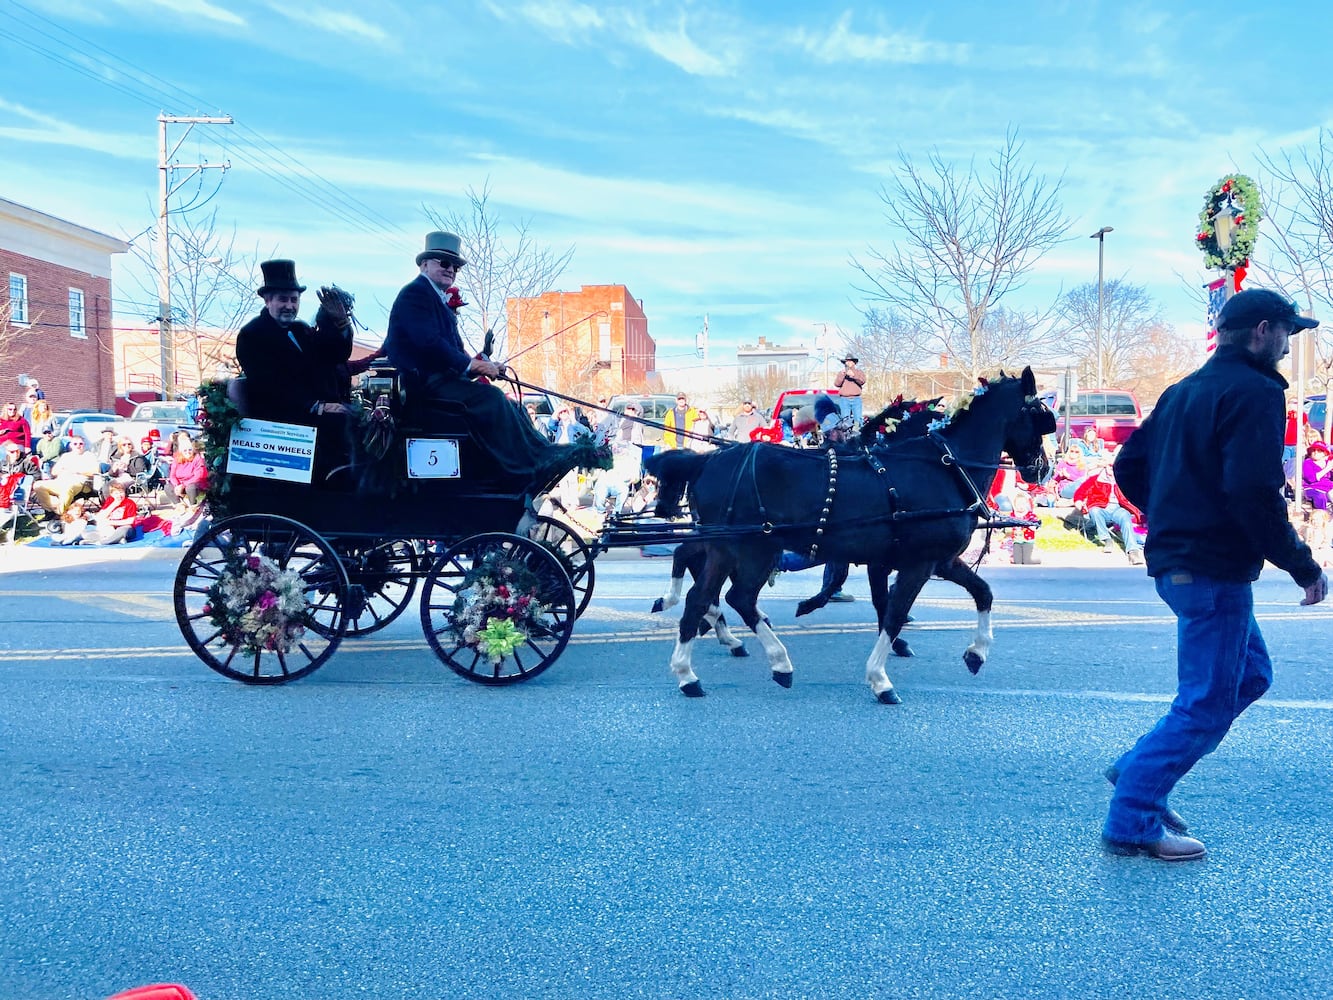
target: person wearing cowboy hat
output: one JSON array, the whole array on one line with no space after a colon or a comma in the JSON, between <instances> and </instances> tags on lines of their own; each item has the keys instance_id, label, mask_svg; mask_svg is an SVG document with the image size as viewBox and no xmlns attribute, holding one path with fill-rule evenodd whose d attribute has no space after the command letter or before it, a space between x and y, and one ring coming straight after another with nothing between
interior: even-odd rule
<instances>
[{"instance_id":1,"label":"person wearing cowboy hat","mask_svg":"<svg viewBox=\"0 0 1333 1000\"><path fill-rule=\"evenodd\" d=\"M338 425L349 411L350 389L344 368L352 350L351 322L341 295L325 287L318 291L320 306L314 327L299 319L300 296L307 288L298 282L294 261L280 259L261 262L263 282L256 292L264 301L263 311L239 330L236 347L237 360L245 376L246 415L256 418L311 426ZM335 419L322 422L321 416Z\"/></svg>"},{"instance_id":2,"label":"person wearing cowboy hat","mask_svg":"<svg viewBox=\"0 0 1333 1000\"><path fill-rule=\"evenodd\" d=\"M526 480L572 470L574 460L561 470L569 454L568 446L554 446L537 431L524 411L495 386L476 379L500 377L503 368L484 356L472 356L465 347L459 332L456 311L462 304L454 284L458 272L467 262L461 254L461 238L452 232L434 231L426 234L424 248L416 257L419 275L400 290L391 309L382 352L399 372L413 407L425 402L425 408L417 411L417 419L429 423L438 416L430 411L431 402L461 404L468 433L491 454L505 473Z\"/></svg>"},{"instance_id":3,"label":"person wearing cowboy hat","mask_svg":"<svg viewBox=\"0 0 1333 1000\"><path fill-rule=\"evenodd\" d=\"M845 367L835 376L834 386L839 392L839 408L842 416L852 418L855 427L858 431L863 421L863 408L862 393L866 380L866 374L858 367L859 359L849 354L839 361Z\"/></svg>"}]
</instances>

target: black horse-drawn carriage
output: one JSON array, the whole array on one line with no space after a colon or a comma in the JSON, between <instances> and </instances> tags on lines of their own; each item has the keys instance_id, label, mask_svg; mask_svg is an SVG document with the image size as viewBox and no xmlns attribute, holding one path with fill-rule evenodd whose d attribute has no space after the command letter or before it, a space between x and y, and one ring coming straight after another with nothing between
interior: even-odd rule
<instances>
[{"instance_id":1,"label":"black horse-drawn carriage","mask_svg":"<svg viewBox=\"0 0 1333 1000\"><path fill-rule=\"evenodd\" d=\"M243 383L235 382L206 412L212 456L228 452L229 463L210 470L218 480L214 504L226 513L198 537L183 557L174 584L175 614L188 645L211 669L249 684L278 684L305 676L329 660L344 638L373 634L404 614L420 589L420 619L427 643L440 660L463 677L485 684L509 684L538 675L551 664L567 644L575 620L590 601L594 579L592 556L584 541L563 522L535 515L530 498L555 482L518 483L500 473L494 461L468 435L461 417L451 425L448 413L431 415L431 433L414 431L412 411L404 411L379 465L389 475L379 488L366 489L354 447L346 464L321 482L291 481L278 457L284 446L266 437L262 426L239 452L229 432L244 414ZM277 448L256 461L240 460L261 447ZM367 382L392 382L392 373L377 372ZM324 441L319 447L338 449L342 443Z\"/></svg>"}]
</instances>

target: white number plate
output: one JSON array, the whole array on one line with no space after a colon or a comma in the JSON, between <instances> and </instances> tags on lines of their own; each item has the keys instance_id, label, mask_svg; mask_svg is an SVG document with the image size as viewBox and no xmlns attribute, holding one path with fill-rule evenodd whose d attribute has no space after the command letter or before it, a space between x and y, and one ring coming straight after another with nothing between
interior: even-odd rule
<instances>
[{"instance_id":1,"label":"white number plate","mask_svg":"<svg viewBox=\"0 0 1333 1000\"><path fill-rule=\"evenodd\" d=\"M407 439L406 446L408 478L461 478L458 439L417 439Z\"/></svg>"}]
</instances>

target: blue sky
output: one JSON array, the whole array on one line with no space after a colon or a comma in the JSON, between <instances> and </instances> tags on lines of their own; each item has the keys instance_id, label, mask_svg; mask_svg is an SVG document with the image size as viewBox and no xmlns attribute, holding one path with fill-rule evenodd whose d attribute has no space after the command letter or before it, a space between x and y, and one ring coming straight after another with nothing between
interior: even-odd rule
<instances>
[{"instance_id":1,"label":"blue sky","mask_svg":"<svg viewBox=\"0 0 1333 1000\"><path fill-rule=\"evenodd\" d=\"M1017 127L1031 164L1063 181L1070 236L1009 305L1040 309L1065 288L1096 279L1097 247L1086 235L1107 224L1106 275L1146 285L1181 331L1202 325L1190 288L1208 277L1191 239L1206 189L1231 169L1256 170L1256 153L1296 148L1333 122L1333 99L1313 56L1301 62L1292 49L1333 29L1330 5L1053 2L811 5L782 2L651 2L622 5L543 0L446 4L293 0L3 0L0 4L0 196L126 238L151 225L156 208L156 114L231 114L236 126L196 130L180 155L234 163L209 207L238 232L238 246L295 258L308 285L335 281L358 294L358 313L379 332L396 289L415 274L413 257L428 226L422 207L463 209L466 189L489 185L493 207L550 246L576 248L560 287L622 282L644 303L663 369L691 363L694 336L708 313L716 363L740 342L811 343L818 323L853 331L863 303L849 258L891 241L878 196L901 151L922 162L933 147L952 160L984 159ZM152 314L122 270L117 272L118 323ZM314 170L329 184L290 176L287 156Z\"/></svg>"}]
</instances>

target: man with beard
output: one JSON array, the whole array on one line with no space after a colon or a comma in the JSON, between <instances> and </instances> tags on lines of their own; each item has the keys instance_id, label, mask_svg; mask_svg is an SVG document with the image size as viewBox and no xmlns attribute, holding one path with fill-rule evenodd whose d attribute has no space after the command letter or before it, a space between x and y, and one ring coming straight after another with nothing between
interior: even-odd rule
<instances>
[{"instance_id":1,"label":"man with beard","mask_svg":"<svg viewBox=\"0 0 1333 1000\"><path fill-rule=\"evenodd\" d=\"M318 292L320 307L314 327L299 320L300 297L307 287L298 283L293 260L270 260L260 264L264 282L256 292L264 301L264 310L239 331L236 348L237 358L244 373L247 415L255 418L321 427L336 422L341 432L341 418L347 414L350 391L345 368L352 349L351 322L340 293L323 287ZM321 421L324 416L337 417L337 421Z\"/></svg>"}]
</instances>

